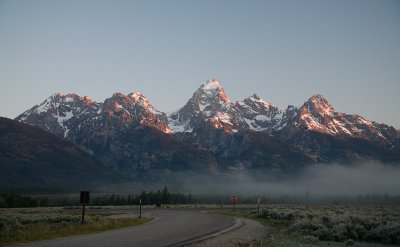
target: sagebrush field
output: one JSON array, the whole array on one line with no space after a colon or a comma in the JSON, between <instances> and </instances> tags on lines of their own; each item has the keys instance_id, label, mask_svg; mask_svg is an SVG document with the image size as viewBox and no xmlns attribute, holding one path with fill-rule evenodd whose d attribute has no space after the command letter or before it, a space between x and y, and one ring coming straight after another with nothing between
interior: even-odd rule
<instances>
[{"instance_id":1,"label":"sagebrush field","mask_svg":"<svg viewBox=\"0 0 400 247\"><path fill-rule=\"evenodd\" d=\"M280 204L276 205L272 204L262 208L259 214L254 210L250 210L243 207L235 211L222 211L223 214L239 216L258 220L266 225L268 229L268 234L263 241L266 246L275 246L276 242L289 241L291 244L297 241L304 242L314 242L322 243L326 241L352 244L355 242L400 245L400 206L396 205L374 206L376 205L284 205Z\"/></svg>"}]
</instances>

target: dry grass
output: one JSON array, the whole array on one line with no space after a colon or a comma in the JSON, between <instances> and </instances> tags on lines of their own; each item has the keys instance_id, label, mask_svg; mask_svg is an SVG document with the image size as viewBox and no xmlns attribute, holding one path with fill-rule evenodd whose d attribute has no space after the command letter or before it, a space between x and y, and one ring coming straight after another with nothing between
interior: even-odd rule
<instances>
[{"instance_id":1,"label":"dry grass","mask_svg":"<svg viewBox=\"0 0 400 247\"><path fill-rule=\"evenodd\" d=\"M8 244L33 241L73 235L90 233L128 226L142 224L151 220L144 217L140 219L135 217L121 218L117 218L107 217L114 213L89 213L85 218L85 224L81 224L81 215L76 211L72 211L59 208L40 208L36 209L2 209L0 212L0 246Z\"/></svg>"}]
</instances>

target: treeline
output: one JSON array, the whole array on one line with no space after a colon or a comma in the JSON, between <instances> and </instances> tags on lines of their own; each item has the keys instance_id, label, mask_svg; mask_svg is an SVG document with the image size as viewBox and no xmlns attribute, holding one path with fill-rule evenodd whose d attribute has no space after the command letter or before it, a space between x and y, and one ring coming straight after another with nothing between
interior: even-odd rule
<instances>
[{"instance_id":1,"label":"treeline","mask_svg":"<svg viewBox=\"0 0 400 247\"><path fill-rule=\"evenodd\" d=\"M45 207L49 206L49 201L47 197L42 197L34 198L30 196L25 196L14 193L12 192L8 192L10 193L1 193L0 196L0 208L10 208L31 207Z\"/></svg>"},{"instance_id":2,"label":"treeline","mask_svg":"<svg viewBox=\"0 0 400 247\"><path fill-rule=\"evenodd\" d=\"M189 204L194 203L193 199L191 194L173 193L169 192L167 187L165 186L163 190L155 192L153 191L147 192L143 191L139 194L129 194L127 195L115 194L100 196L95 196L91 201L91 205L99 206L112 205L137 205L141 203L143 205L154 205L159 203L162 204Z\"/></svg>"},{"instance_id":3,"label":"treeline","mask_svg":"<svg viewBox=\"0 0 400 247\"><path fill-rule=\"evenodd\" d=\"M0 193L8 193L27 194L57 194L70 193L76 191L76 190L64 188L54 187L37 187L31 186L33 187L0 187Z\"/></svg>"},{"instance_id":4,"label":"treeline","mask_svg":"<svg viewBox=\"0 0 400 247\"><path fill-rule=\"evenodd\" d=\"M170 204L188 204L195 203L191 194L175 193L169 192L166 185L162 191L143 191L139 194L119 194L115 193L102 195L92 193L90 196L90 201L89 205L95 206L120 205L139 205L141 201L141 205ZM76 206L80 204L79 195L74 194L74 195L69 194L61 195L35 196L21 195L14 192L0 193L0 208L31 207L65 206Z\"/></svg>"}]
</instances>

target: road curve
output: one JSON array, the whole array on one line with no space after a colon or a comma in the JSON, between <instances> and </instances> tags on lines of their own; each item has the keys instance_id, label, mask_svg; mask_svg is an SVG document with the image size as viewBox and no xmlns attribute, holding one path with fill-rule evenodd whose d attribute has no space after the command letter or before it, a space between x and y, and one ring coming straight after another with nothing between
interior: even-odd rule
<instances>
[{"instance_id":1,"label":"road curve","mask_svg":"<svg viewBox=\"0 0 400 247\"><path fill-rule=\"evenodd\" d=\"M142 225L111 230L99 233L46 240L14 245L12 246L26 247L24 246L35 247L85 247L89 246L104 247L147 246L181 246L191 240L203 237L228 228L234 224L234 218L220 215L213 215L197 211L175 210L156 210L151 212L156 218L152 221Z\"/></svg>"}]
</instances>

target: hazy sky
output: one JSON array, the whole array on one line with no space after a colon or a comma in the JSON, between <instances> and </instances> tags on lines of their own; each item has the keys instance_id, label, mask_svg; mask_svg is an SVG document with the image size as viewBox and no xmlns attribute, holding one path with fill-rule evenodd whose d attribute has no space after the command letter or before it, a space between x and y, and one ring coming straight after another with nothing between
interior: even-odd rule
<instances>
[{"instance_id":1,"label":"hazy sky","mask_svg":"<svg viewBox=\"0 0 400 247\"><path fill-rule=\"evenodd\" d=\"M97 101L102 101L116 92L128 93L132 91L141 91L160 110L170 112L184 105L201 83L213 77L218 77L227 94L233 101L240 100L256 92L263 98L282 108L290 104L299 106L315 93L322 93L338 111L363 115L369 119L400 127L400 1L375 0L311 1L221 1L211 0L153 1L149 0L137 1L40 1L0 0L0 116L13 118L56 92L74 92L81 95L87 95Z\"/></svg>"}]
</instances>

